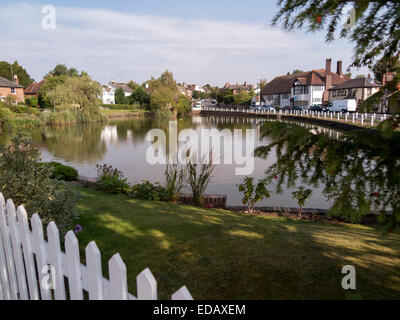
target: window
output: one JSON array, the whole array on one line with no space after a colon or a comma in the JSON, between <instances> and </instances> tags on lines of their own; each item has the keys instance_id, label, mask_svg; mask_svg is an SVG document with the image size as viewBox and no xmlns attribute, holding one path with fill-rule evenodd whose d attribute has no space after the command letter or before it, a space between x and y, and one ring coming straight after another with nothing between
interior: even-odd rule
<instances>
[{"instance_id":1,"label":"window","mask_svg":"<svg viewBox=\"0 0 400 320\"><path fill-rule=\"evenodd\" d=\"M348 90L342 89L338 89L337 92L337 96L346 96L347 93L345 92Z\"/></svg>"},{"instance_id":2,"label":"window","mask_svg":"<svg viewBox=\"0 0 400 320\"><path fill-rule=\"evenodd\" d=\"M314 86L314 90L317 91L324 91L325 89L325 87L323 86Z\"/></svg>"},{"instance_id":3,"label":"window","mask_svg":"<svg viewBox=\"0 0 400 320\"><path fill-rule=\"evenodd\" d=\"M15 94L15 88L11 88L11 93L14 94Z\"/></svg>"},{"instance_id":4,"label":"window","mask_svg":"<svg viewBox=\"0 0 400 320\"><path fill-rule=\"evenodd\" d=\"M309 87L307 86L295 86L294 89L294 93L295 95L304 94L308 94L309 92Z\"/></svg>"},{"instance_id":5,"label":"window","mask_svg":"<svg viewBox=\"0 0 400 320\"><path fill-rule=\"evenodd\" d=\"M313 103L321 103L322 102L322 98L313 98Z\"/></svg>"},{"instance_id":6,"label":"window","mask_svg":"<svg viewBox=\"0 0 400 320\"><path fill-rule=\"evenodd\" d=\"M282 94L282 100L287 100L291 97L290 96L289 94Z\"/></svg>"},{"instance_id":7,"label":"window","mask_svg":"<svg viewBox=\"0 0 400 320\"><path fill-rule=\"evenodd\" d=\"M367 95L371 95L372 92L372 88L367 88Z\"/></svg>"}]
</instances>

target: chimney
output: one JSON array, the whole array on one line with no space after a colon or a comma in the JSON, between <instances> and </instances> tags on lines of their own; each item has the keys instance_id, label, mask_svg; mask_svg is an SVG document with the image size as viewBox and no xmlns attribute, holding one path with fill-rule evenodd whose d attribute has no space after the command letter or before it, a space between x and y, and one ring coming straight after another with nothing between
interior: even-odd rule
<instances>
[{"instance_id":1,"label":"chimney","mask_svg":"<svg viewBox=\"0 0 400 320\"><path fill-rule=\"evenodd\" d=\"M342 74L342 61L340 60L338 61L337 62L337 74L340 75Z\"/></svg>"},{"instance_id":2,"label":"chimney","mask_svg":"<svg viewBox=\"0 0 400 320\"><path fill-rule=\"evenodd\" d=\"M385 73L382 78L382 85L385 86L386 84L386 73Z\"/></svg>"},{"instance_id":3,"label":"chimney","mask_svg":"<svg viewBox=\"0 0 400 320\"><path fill-rule=\"evenodd\" d=\"M326 59L326 69L325 67L326 71L326 75L327 74L331 73L331 67L332 59L330 58L328 59Z\"/></svg>"},{"instance_id":4,"label":"chimney","mask_svg":"<svg viewBox=\"0 0 400 320\"><path fill-rule=\"evenodd\" d=\"M14 74L13 79L16 84L19 84L18 76L16 75L15 76Z\"/></svg>"}]
</instances>

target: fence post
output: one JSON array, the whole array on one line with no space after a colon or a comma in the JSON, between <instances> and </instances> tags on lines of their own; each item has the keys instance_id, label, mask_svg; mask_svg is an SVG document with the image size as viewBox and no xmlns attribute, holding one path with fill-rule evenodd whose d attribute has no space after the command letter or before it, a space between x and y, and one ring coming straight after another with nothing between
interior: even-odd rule
<instances>
[{"instance_id":1,"label":"fence post","mask_svg":"<svg viewBox=\"0 0 400 320\"><path fill-rule=\"evenodd\" d=\"M77 239L73 231L69 231L65 237L66 265L69 287L69 291L71 300L82 300L83 296L80 265L79 244Z\"/></svg>"},{"instance_id":2,"label":"fence post","mask_svg":"<svg viewBox=\"0 0 400 320\"><path fill-rule=\"evenodd\" d=\"M137 298L140 300L157 300L157 282L154 277L150 270L148 268L144 270L137 276Z\"/></svg>"},{"instance_id":3,"label":"fence post","mask_svg":"<svg viewBox=\"0 0 400 320\"><path fill-rule=\"evenodd\" d=\"M101 258L101 254L95 242L93 241L86 246L85 250L87 270L88 280L88 291L90 300L103 300L104 295L103 295L102 272Z\"/></svg>"},{"instance_id":4,"label":"fence post","mask_svg":"<svg viewBox=\"0 0 400 320\"><path fill-rule=\"evenodd\" d=\"M126 266L122 260L119 254L115 254L109 261L109 266L110 288L110 296L111 300L127 300L128 296L127 295L127 283Z\"/></svg>"}]
</instances>

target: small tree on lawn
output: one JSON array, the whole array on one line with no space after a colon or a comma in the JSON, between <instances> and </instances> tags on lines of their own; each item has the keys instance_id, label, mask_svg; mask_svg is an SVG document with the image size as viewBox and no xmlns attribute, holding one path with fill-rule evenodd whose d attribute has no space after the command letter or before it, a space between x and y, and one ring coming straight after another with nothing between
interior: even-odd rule
<instances>
[{"instance_id":1,"label":"small tree on lawn","mask_svg":"<svg viewBox=\"0 0 400 320\"><path fill-rule=\"evenodd\" d=\"M264 182L260 181L258 183L255 187L253 183L254 178L250 177L245 177L243 183L239 185L239 192L243 192L244 196L242 200L244 205L245 203L248 207L248 213L252 213L254 209L254 205L258 202L262 201L265 198L270 198L270 192L268 191Z\"/></svg>"},{"instance_id":2,"label":"small tree on lawn","mask_svg":"<svg viewBox=\"0 0 400 320\"><path fill-rule=\"evenodd\" d=\"M293 197L298 201L299 208L299 212L298 212L300 219L302 216L302 209L307 201L308 201L312 193L312 190L310 189L306 189L303 185L296 190L297 191L292 192Z\"/></svg>"}]
</instances>

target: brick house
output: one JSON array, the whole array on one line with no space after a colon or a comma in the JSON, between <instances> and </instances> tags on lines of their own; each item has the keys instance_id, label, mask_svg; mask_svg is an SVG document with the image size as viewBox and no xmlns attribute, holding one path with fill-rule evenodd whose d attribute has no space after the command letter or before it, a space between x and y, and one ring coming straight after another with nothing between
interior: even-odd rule
<instances>
[{"instance_id":1,"label":"brick house","mask_svg":"<svg viewBox=\"0 0 400 320\"><path fill-rule=\"evenodd\" d=\"M46 82L46 79L43 79L43 80L39 82L35 82L31 83L28 87L25 88L24 92L25 96L30 97L38 97L38 94L42 85Z\"/></svg>"},{"instance_id":2,"label":"brick house","mask_svg":"<svg viewBox=\"0 0 400 320\"><path fill-rule=\"evenodd\" d=\"M25 101L24 96L24 87L21 85L19 85L18 78L15 74L14 77L14 82L8 80L2 77L0 77L0 101L5 101L6 97L9 96L15 97L16 102L23 102Z\"/></svg>"},{"instance_id":3,"label":"brick house","mask_svg":"<svg viewBox=\"0 0 400 320\"><path fill-rule=\"evenodd\" d=\"M282 107L291 105L302 106L329 104L329 89L334 85L338 85L351 79L342 73L342 61L337 61L337 71L332 73L331 69L332 59L326 59L326 64L325 69L319 69L283 76L279 76L275 78L261 89L260 95L261 97L261 104L277 106Z\"/></svg>"}]
</instances>

